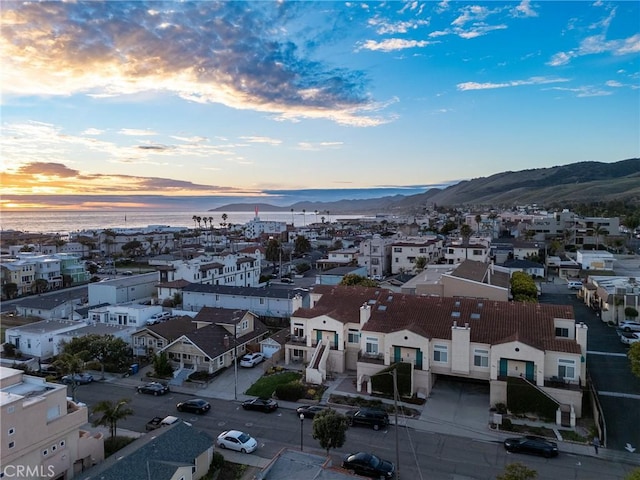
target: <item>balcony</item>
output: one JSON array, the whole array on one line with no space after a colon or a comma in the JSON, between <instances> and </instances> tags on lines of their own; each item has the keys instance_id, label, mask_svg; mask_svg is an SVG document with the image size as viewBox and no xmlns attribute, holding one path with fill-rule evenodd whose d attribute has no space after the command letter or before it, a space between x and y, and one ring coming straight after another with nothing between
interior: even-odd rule
<instances>
[{"instance_id":1,"label":"balcony","mask_svg":"<svg viewBox=\"0 0 640 480\"><path fill-rule=\"evenodd\" d=\"M290 344L306 346L307 338L306 336L298 336L290 335L287 339L286 343Z\"/></svg>"},{"instance_id":2,"label":"balcony","mask_svg":"<svg viewBox=\"0 0 640 480\"><path fill-rule=\"evenodd\" d=\"M384 354L374 354L358 352L358 361L361 362L370 363L380 365L384 365Z\"/></svg>"},{"instance_id":3,"label":"balcony","mask_svg":"<svg viewBox=\"0 0 640 480\"><path fill-rule=\"evenodd\" d=\"M544 379L544 386L550 388L556 388L568 390L573 390L578 391L582 389L581 380L575 381L555 376Z\"/></svg>"}]
</instances>

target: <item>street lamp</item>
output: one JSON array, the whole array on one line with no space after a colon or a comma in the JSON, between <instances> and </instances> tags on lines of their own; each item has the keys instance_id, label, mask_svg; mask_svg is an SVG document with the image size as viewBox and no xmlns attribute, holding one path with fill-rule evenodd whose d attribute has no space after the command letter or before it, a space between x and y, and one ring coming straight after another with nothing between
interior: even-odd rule
<instances>
[{"instance_id":1,"label":"street lamp","mask_svg":"<svg viewBox=\"0 0 640 480\"><path fill-rule=\"evenodd\" d=\"M300 430L300 450L303 451L303 424L305 416L302 412L299 416L300 420L301 423L299 424L301 425Z\"/></svg>"},{"instance_id":2,"label":"street lamp","mask_svg":"<svg viewBox=\"0 0 640 480\"><path fill-rule=\"evenodd\" d=\"M234 317L234 399L236 400L238 399L237 394L238 377L237 354L237 323L238 319Z\"/></svg>"},{"instance_id":3,"label":"street lamp","mask_svg":"<svg viewBox=\"0 0 640 480\"><path fill-rule=\"evenodd\" d=\"M397 367L393 369L393 370L376 374L374 376L385 374L392 375L393 379L394 400L395 432L395 436L396 470L395 475L396 480L400 480L400 460L399 449L398 426L398 407L397 402L398 396L397 373Z\"/></svg>"}]
</instances>

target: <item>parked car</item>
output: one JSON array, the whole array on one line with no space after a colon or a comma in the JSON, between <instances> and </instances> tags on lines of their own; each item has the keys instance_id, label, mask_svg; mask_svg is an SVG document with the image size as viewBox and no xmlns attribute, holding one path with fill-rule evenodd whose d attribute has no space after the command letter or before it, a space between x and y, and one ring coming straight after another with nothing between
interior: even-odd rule
<instances>
[{"instance_id":1,"label":"parked car","mask_svg":"<svg viewBox=\"0 0 640 480\"><path fill-rule=\"evenodd\" d=\"M154 430L164 426L171 425L179 420L179 418L174 416L170 416L162 417L156 416L146 423L145 428L148 431Z\"/></svg>"},{"instance_id":2,"label":"parked car","mask_svg":"<svg viewBox=\"0 0 640 480\"><path fill-rule=\"evenodd\" d=\"M389 423L389 418L387 413L383 410L367 408L356 409L347 411L346 414L350 426L362 425L371 427L375 430L378 430L382 427L386 427Z\"/></svg>"},{"instance_id":3,"label":"parked car","mask_svg":"<svg viewBox=\"0 0 640 480\"><path fill-rule=\"evenodd\" d=\"M153 315L146 321L147 326L148 325L153 325L161 322L167 319L171 314L168 312L161 312Z\"/></svg>"},{"instance_id":4,"label":"parked car","mask_svg":"<svg viewBox=\"0 0 640 480\"><path fill-rule=\"evenodd\" d=\"M286 277L282 277L280 280L281 283L293 284L295 282L291 279Z\"/></svg>"},{"instance_id":5,"label":"parked car","mask_svg":"<svg viewBox=\"0 0 640 480\"><path fill-rule=\"evenodd\" d=\"M250 368L260 363L264 360L264 354L257 352L253 353L247 354L242 357L240 361L240 367Z\"/></svg>"},{"instance_id":6,"label":"parked car","mask_svg":"<svg viewBox=\"0 0 640 480\"><path fill-rule=\"evenodd\" d=\"M306 405L297 407L296 412L298 416L302 415L306 418L310 418L310 419L314 418L317 414L329 409L329 407L318 405Z\"/></svg>"},{"instance_id":7,"label":"parked car","mask_svg":"<svg viewBox=\"0 0 640 480\"><path fill-rule=\"evenodd\" d=\"M568 281L568 289L572 289L570 290L576 289L580 289L584 286L583 285L581 281Z\"/></svg>"},{"instance_id":8,"label":"parked car","mask_svg":"<svg viewBox=\"0 0 640 480\"><path fill-rule=\"evenodd\" d=\"M181 412L188 412L192 413L203 414L209 411L211 407L210 403L202 399L191 399L177 404L177 410Z\"/></svg>"},{"instance_id":9,"label":"parked car","mask_svg":"<svg viewBox=\"0 0 640 480\"><path fill-rule=\"evenodd\" d=\"M395 466L391 461L384 460L373 454L362 452L357 452L346 456L343 461L342 467L353 472L353 473L378 479L379 478L393 478L395 470Z\"/></svg>"},{"instance_id":10,"label":"parked car","mask_svg":"<svg viewBox=\"0 0 640 480\"><path fill-rule=\"evenodd\" d=\"M66 384L70 384L75 383L76 385L87 384L94 382L94 377L88 373L76 373L78 374L66 375L61 378L61 382Z\"/></svg>"},{"instance_id":11,"label":"parked car","mask_svg":"<svg viewBox=\"0 0 640 480\"><path fill-rule=\"evenodd\" d=\"M632 344L640 341L640 332L633 333L631 332L622 332L620 336L621 342L624 344L628 345L632 345Z\"/></svg>"},{"instance_id":12,"label":"parked car","mask_svg":"<svg viewBox=\"0 0 640 480\"><path fill-rule=\"evenodd\" d=\"M278 403L273 399L255 398L256 399L247 400L241 403L244 410L255 410L262 411L268 413L275 411L278 407Z\"/></svg>"},{"instance_id":13,"label":"parked car","mask_svg":"<svg viewBox=\"0 0 640 480\"><path fill-rule=\"evenodd\" d=\"M525 453L541 455L547 458L557 456L558 454L558 450L557 443L541 437L533 436L526 436L524 437L517 437L504 440L504 447L508 452L521 453Z\"/></svg>"},{"instance_id":14,"label":"parked car","mask_svg":"<svg viewBox=\"0 0 640 480\"><path fill-rule=\"evenodd\" d=\"M236 430L229 430L221 433L217 438L217 445L222 449L229 449L245 453L250 453L256 450L257 446L257 441L252 437L246 433Z\"/></svg>"},{"instance_id":15,"label":"parked car","mask_svg":"<svg viewBox=\"0 0 640 480\"><path fill-rule=\"evenodd\" d=\"M636 321L628 321L630 320L622 322L619 326L619 328L623 331L628 332L633 331L640 332L640 322Z\"/></svg>"},{"instance_id":16,"label":"parked car","mask_svg":"<svg viewBox=\"0 0 640 480\"><path fill-rule=\"evenodd\" d=\"M158 382L151 382L144 385L137 387L137 392L140 393L151 394L156 396L161 395L168 393L171 390L168 386Z\"/></svg>"}]
</instances>

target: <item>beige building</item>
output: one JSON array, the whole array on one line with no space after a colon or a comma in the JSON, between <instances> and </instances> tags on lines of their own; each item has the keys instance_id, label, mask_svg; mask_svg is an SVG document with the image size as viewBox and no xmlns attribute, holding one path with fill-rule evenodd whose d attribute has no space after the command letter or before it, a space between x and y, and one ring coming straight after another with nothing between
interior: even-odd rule
<instances>
[{"instance_id":1,"label":"beige building","mask_svg":"<svg viewBox=\"0 0 640 480\"><path fill-rule=\"evenodd\" d=\"M1 459L2 471L5 478L33 478L70 479L79 473L104 459L103 434L92 435L80 428L88 422L88 411L86 406L73 402L67 398L67 387L61 384L49 383L42 378L26 375L23 371L0 366L0 393L2 429Z\"/></svg>"},{"instance_id":2,"label":"beige building","mask_svg":"<svg viewBox=\"0 0 640 480\"><path fill-rule=\"evenodd\" d=\"M520 303L460 298L428 297L398 294L379 288L317 286L311 294L311 308L298 309L291 318L291 337L285 348L285 363L300 361L307 364L306 372L307 382L322 383L329 372L357 371L358 389L371 389L371 376L393 363L404 362L412 365L412 393L427 396L439 375L474 379L487 382L490 386L490 401L492 405L507 402L507 378L512 377L522 378L572 413L574 419L581 416L582 388L586 379L586 350L587 328L584 324L576 324L572 306Z\"/></svg>"}]
</instances>

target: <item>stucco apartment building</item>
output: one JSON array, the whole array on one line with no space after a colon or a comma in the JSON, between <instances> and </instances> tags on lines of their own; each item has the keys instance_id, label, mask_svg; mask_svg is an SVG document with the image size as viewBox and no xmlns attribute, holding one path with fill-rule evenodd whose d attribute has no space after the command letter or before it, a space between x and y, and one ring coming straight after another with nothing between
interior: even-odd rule
<instances>
[{"instance_id":1,"label":"stucco apartment building","mask_svg":"<svg viewBox=\"0 0 640 480\"><path fill-rule=\"evenodd\" d=\"M67 385L46 382L45 379L27 375L21 370L4 367L0 367L0 402L2 425L0 456L4 478L46 478L55 480L70 479L81 472L104 459L103 434L91 434L81 428L88 422L88 408L67 399Z\"/></svg>"},{"instance_id":2,"label":"stucco apartment building","mask_svg":"<svg viewBox=\"0 0 640 480\"><path fill-rule=\"evenodd\" d=\"M587 326L576 322L572 306L520 303L460 298L430 297L398 294L379 288L317 286L311 294L311 307L298 309L291 318L291 337L285 348L285 363L300 361L306 363L307 381L323 381L328 371L339 372L353 370L357 371L358 389L370 389L370 378L386 367L399 361L412 364L412 393L429 394L437 377L441 375L489 382L491 405L507 401L507 377L521 377L571 410L576 417L581 417L582 397L581 385L585 384Z\"/></svg>"}]
</instances>

